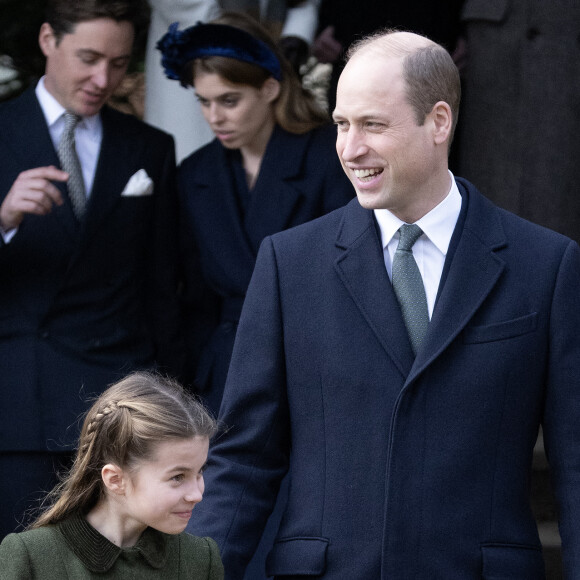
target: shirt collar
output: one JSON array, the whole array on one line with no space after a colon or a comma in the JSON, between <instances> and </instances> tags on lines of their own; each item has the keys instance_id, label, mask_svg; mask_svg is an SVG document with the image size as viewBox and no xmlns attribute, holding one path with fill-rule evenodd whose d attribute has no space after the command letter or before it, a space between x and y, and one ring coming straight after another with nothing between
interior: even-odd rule
<instances>
[{"instance_id":1,"label":"shirt collar","mask_svg":"<svg viewBox=\"0 0 580 580\"><path fill-rule=\"evenodd\" d=\"M424 233L443 255L447 254L452 234L459 216L461 205L461 196L453 175L450 171L451 181L451 187L446 197L433 209L415 223L421 228ZM387 247L393 237L404 223L387 209L378 209L374 211L380 229L383 248Z\"/></svg>"},{"instance_id":2,"label":"shirt collar","mask_svg":"<svg viewBox=\"0 0 580 580\"><path fill-rule=\"evenodd\" d=\"M49 128L59 121L66 110L46 88L45 83L45 75L39 81L36 87L35 92ZM97 131L100 126L100 113L91 116L83 117L78 126L85 126L91 134Z\"/></svg>"},{"instance_id":3,"label":"shirt collar","mask_svg":"<svg viewBox=\"0 0 580 580\"><path fill-rule=\"evenodd\" d=\"M146 562L154 569L161 569L166 563L168 552L168 540L167 535L151 528L145 530L134 547L130 548L122 548L114 544L92 527L82 515L76 514L60 522L57 526L71 550L82 562L84 566L92 572L99 573L106 572L111 569L120 555L125 551L132 550L140 552Z\"/></svg>"}]
</instances>

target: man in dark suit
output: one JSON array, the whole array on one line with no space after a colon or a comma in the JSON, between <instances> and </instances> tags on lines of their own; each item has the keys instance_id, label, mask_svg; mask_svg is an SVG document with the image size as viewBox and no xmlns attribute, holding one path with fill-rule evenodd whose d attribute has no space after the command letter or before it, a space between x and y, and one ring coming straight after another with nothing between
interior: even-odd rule
<instances>
[{"instance_id":1,"label":"man in dark suit","mask_svg":"<svg viewBox=\"0 0 580 580\"><path fill-rule=\"evenodd\" d=\"M134 35L145 8L134 0L51 0L38 40L46 58L46 73L37 86L0 108L0 234L0 497L0 537L13 530L27 505L22 499L53 485L53 458L66 460L77 433L75 420L86 407L87 400L132 369L161 366L168 372L178 367L175 247L175 163L172 137L104 106L123 78L131 56ZM64 141L66 112L78 122L71 135L81 172L60 170L59 150ZM72 173L77 175L74 192L84 193L73 206Z\"/></svg>"},{"instance_id":2,"label":"man in dark suit","mask_svg":"<svg viewBox=\"0 0 580 580\"><path fill-rule=\"evenodd\" d=\"M580 463L578 459L580 391L580 250L575 242L495 207L468 182L452 175L446 165L459 103L459 75L447 51L421 36L399 32L370 38L354 48L340 79L334 116L338 129L337 150L344 169L356 189L357 199L322 218L264 239L243 309L220 416L228 429L210 451L204 499L190 521L190 531L207 533L219 541L228 579L240 578L276 496L278 483L289 470L289 501L267 566L269 574L281 579L322 578L326 580L543 579L545 575L540 542L529 502L529 479L533 449L540 423L555 480L565 563L570 578L580 577Z\"/></svg>"}]
</instances>

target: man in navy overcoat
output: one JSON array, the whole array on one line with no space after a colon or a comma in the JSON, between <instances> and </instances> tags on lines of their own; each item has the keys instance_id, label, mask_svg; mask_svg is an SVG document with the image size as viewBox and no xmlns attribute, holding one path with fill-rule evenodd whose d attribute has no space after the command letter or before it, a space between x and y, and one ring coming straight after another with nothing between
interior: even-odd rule
<instances>
[{"instance_id":1,"label":"man in navy overcoat","mask_svg":"<svg viewBox=\"0 0 580 580\"><path fill-rule=\"evenodd\" d=\"M355 47L339 81L335 116L338 155L357 192L357 200L322 218L264 240L243 309L220 417L229 429L214 443L206 473L206 495L191 519L190 530L211 535L219 542L228 579L240 578L275 500L278 483L289 470L289 499L276 542L267 562L268 574L280 579L369 580L540 580L545 578L541 546L528 495L533 448L541 425L559 504L564 563L569 578L580 578L580 272L580 250L575 242L495 207L469 183L448 173L447 156L459 105L459 78L448 52L415 34L396 32L365 40ZM412 257L421 275L430 323L414 349L391 280L402 225L415 223L423 233L412 248Z\"/></svg>"},{"instance_id":2,"label":"man in navy overcoat","mask_svg":"<svg viewBox=\"0 0 580 580\"><path fill-rule=\"evenodd\" d=\"M132 1L50 2L51 10L40 32L39 43L47 58L46 73L37 86L0 108L0 361L0 537L13 530L27 505L19 501L30 493L49 489L54 479L51 454L69 453L77 437L77 418L86 408L88 400L134 368L149 368L160 363L171 367L176 354L177 299L176 294L176 203L174 147L172 137L103 105L123 78L131 55L135 25L141 20L144 6ZM74 135L88 195L84 217L76 217L66 186L68 175L59 169L58 142L64 128L63 113L65 109L82 116Z\"/></svg>"}]
</instances>

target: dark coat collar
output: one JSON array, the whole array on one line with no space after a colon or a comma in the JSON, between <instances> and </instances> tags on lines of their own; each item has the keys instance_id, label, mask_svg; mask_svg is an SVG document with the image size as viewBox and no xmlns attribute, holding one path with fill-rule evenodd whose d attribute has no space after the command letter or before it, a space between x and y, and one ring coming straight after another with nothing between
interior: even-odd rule
<instances>
[{"instance_id":1,"label":"dark coat collar","mask_svg":"<svg viewBox=\"0 0 580 580\"><path fill-rule=\"evenodd\" d=\"M454 252L447 255L446 273L425 341L416 357L413 356L398 304L386 272L380 238L373 217L373 211L362 208L356 199L346 205L336 241L337 247L343 249L336 260L336 270L365 318L408 383L427 367L451 342L467 324L499 279L505 264L496 251L507 244L498 209L481 195L471 183L459 178L457 182L463 201L464 218L459 221L464 225L454 233Z\"/></svg>"},{"instance_id":2,"label":"dark coat collar","mask_svg":"<svg viewBox=\"0 0 580 580\"><path fill-rule=\"evenodd\" d=\"M194 188L219 192L221 218L225 224L224 231L229 232L231 242L237 246L236 254L244 253L242 258L251 272L259 246L264 237L287 228L296 208L303 196L308 194L308 184L293 181L303 175L306 158L315 132L299 135L292 134L276 126L267 146L261 166L260 173L244 217L240 214L237 196L230 172L222 170L229 166L228 151L216 139L193 155L194 164L184 163L185 173L180 177L188 182L182 184L183 191L189 191L189 183L195 184ZM203 204L203 197L208 198L208 207L203 207L202 211L215 211L215 195L198 196L202 200L195 203Z\"/></svg>"},{"instance_id":3,"label":"dark coat collar","mask_svg":"<svg viewBox=\"0 0 580 580\"><path fill-rule=\"evenodd\" d=\"M68 545L73 552L82 562L86 568L95 573L104 573L111 569L120 555L125 551L132 550L139 552L147 563L153 568L160 569L165 565L167 558L167 545L168 539L166 535L151 528L146 529L135 546L127 549L120 548L111 542L90 525L85 518L78 514L72 516L57 524L57 528L64 537Z\"/></svg>"}]
</instances>

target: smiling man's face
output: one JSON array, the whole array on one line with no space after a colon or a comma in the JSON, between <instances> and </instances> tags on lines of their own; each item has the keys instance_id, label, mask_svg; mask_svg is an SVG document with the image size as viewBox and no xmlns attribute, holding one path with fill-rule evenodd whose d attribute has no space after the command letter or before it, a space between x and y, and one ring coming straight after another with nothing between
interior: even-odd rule
<instances>
[{"instance_id":1,"label":"smiling man's face","mask_svg":"<svg viewBox=\"0 0 580 580\"><path fill-rule=\"evenodd\" d=\"M134 26L128 21L117 22L106 17L78 23L72 32L57 39L50 25L46 23L42 26L39 37L39 44L46 58L46 70L45 85L47 89L65 109L82 116L90 116L96 114L111 96L123 79L130 61L134 37Z\"/></svg>"},{"instance_id":2,"label":"smiling man's face","mask_svg":"<svg viewBox=\"0 0 580 580\"><path fill-rule=\"evenodd\" d=\"M379 56L372 50L355 55L347 64L340 78L337 93L337 104L333 115L337 128L337 152L345 172L354 185L360 205L368 209L387 209L410 224L424 215L431 204L430 181L434 175L439 174L441 160L433 136L434 127L430 114L420 126L415 111L407 100L402 58Z\"/></svg>"}]
</instances>

